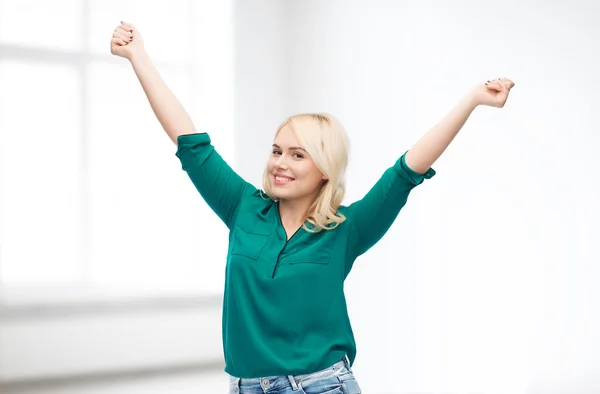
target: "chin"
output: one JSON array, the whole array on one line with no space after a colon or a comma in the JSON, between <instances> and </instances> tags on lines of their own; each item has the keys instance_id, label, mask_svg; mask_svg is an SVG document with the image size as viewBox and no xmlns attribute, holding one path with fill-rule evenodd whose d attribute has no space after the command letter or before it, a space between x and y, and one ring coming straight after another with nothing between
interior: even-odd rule
<instances>
[{"instance_id":1,"label":"chin","mask_svg":"<svg viewBox=\"0 0 600 394\"><path fill-rule=\"evenodd\" d=\"M294 195L293 191L289 190L284 190L283 191L281 187L275 185L271 185L271 191L274 197L278 200L288 200L293 199L298 196Z\"/></svg>"},{"instance_id":2,"label":"chin","mask_svg":"<svg viewBox=\"0 0 600 394\"><path fill-rule=\"evenodd\" d=\"M275 188L273 188L271 190L273 195L277 200L288 199L291 197L288 194L288 193L283 192L283 193Z\"/></svg>"}]
</instances>

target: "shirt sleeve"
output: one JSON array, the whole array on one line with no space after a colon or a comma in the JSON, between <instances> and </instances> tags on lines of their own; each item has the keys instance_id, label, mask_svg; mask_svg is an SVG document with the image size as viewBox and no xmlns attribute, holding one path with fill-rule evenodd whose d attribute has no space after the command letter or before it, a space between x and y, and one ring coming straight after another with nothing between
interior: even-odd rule
<instances>
[{"instance_id":1,"label":"shirt sleeve","mask_svg":"<svg viewBox=\"0 0 600 394\"><path fill-rule=\"evenodd\" d=\"M256 188L241 178L225 161L214 148L207 133L197 133L178 136L176 156L180 159L183 169L188 175L194 185L209 206L230 229L235 217L241 197L255 192Z\"/></svg>"},{"instance_id":2,"label":"shirt sleeve","mask_svg":"<svg viewBox=\"0 0 600 394\"><path fill-rule=\"evenodd\" d=\"M379 241L388 230L405 204L412 189L435 175L435 171L432 167L424 174L420 174L408 167L405 160L406 151L393 166L387 169L378 181L362 199L353 203L348 207L348 211L353 239L355 239L354 246L354 256L357 257L364 253Z\"/></svg>"}]
</instances>

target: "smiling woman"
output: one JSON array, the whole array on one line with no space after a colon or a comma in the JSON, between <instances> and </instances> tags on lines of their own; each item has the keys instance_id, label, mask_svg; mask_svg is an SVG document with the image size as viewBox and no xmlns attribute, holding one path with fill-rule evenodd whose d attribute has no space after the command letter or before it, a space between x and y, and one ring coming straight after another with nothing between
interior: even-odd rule
<instances>
[{"instance_id":1,"label":"smiling woman","mask_svg":"<svg viewBox=\"0 0 600 394\"><path fill-rule=\"evenodd\" d=\"M226 363L225 371L231 376L231 392L251 392L257 387L296 390L300 387L306 392L321 393L324 387L342 388L344 393L361 393L351 368L356 356L356 348L342 287L356 258L372 247L387 231L406 202L411 189L436 174L432 168L422 175L407 167L404 154L384 173L364 198L348 206L341 205L344 194L349 145L345 130L330 114L303 114L290 117L280 125L275 136L271 154L264 172L264 192L239 177L215 150L207 133L180 134L177 139L177 154L184 169L204 199L230 230L230 245L226 269L223 330L223 345Z\"/></svg>"},{"instance_id":2,"label":"smiling woman","mask_svg":"<svg viewBox=\"0 0 600 394\"><path fill-rule=\"evenodd\" d=\"M240 394L268 391L274 394L301 392L309 394L341 393L358 394L361 390L351 368L356 357L356 346L345 300L344 283L356 259L376 244L391 227L413 189L437 173L430 167L460 129L473 109L480 104L503 104L510 88L504 80L478 85L435 127L410 150L394 159L364 197L347 206L341 204L345 194L345 173L348 162L349 141L345 130L333 116L321 113L301 114L288 117L276 130L270 157L263 173L263 191L246 181L233 170L216 150L209 135L197 132L190 117L151 64L142 44L141 35L133 25L123 24L115 29L111 46L113 53L130 60L155 114L168 135L177 145L176 156L203 199L229 229L223 308L222 331L225 370L230 376L230 392Z\"/></svg>"},{"instance_id":3,"label":"smiling woman","mask_svg":"<svg viewBox=\"0 0 600 394\"><path fill-rule=\"evenodd\" d=\"M282 219L286 228L292 228L304 225L306 230L306 221L319 230L332 229L346 219L341 214L336 212L343 199L345 190L345 171L347 166L349 143L347 135L343 127L333 116L324 114L303 114L290 117L281 124L276 133L272 154L267 164L263 178L263 188L273 200L279 201Z\"/></svg>"}]
</instances>

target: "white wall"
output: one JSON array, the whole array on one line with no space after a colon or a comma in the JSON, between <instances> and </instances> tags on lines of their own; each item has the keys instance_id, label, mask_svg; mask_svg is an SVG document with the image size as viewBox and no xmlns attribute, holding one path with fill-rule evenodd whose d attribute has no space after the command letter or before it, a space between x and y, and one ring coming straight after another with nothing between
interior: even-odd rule
<instances>
[{"instance_id":1,"label":"white wall","mask_svg":"<svg viewBox=\"0 0 600 394\"><path fill-rule=\"evenodd\" d=\"M592 110L598 105L597 44L599 33L593 17L600 10L591 2L554 2L543 9L533 2L427 2L312 0L286 3L286 18L271 20L273 1L238 2L238 11L256 16L254 28L238 26L238 62L238 131L249 130L240 137L241 172L258 184L264 163L262 152L268 148L279 119L297 112L324 111L339 117L353 140L347 203L360 198L387 168L424 133L446 114L471 85L504 75L517 83L504 109L478 108L445 154L433 166L439 174L416 188L392 229L376 247L358 261L345 286L359 350L355 369L365 392L587 393L600 391L600 346L594 336L600 327L596 311L600 305L600 293L592 287L599 277L598 221L598 178L592 173L599 162L596 154L599 139ZM281 56L264 56L264 46L284 47Z\"/></svg>"}]
</instances>

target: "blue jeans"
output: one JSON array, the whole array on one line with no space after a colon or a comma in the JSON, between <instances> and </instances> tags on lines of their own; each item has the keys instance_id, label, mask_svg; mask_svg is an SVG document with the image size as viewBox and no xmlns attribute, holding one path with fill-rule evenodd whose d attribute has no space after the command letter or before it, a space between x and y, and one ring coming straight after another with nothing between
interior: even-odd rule
<instances>
[{"instance_id":1,"label":"blue jeans","mask_svg":"<svg viewBox=\"0 0 600 394\"><path fill-rule=\"evenodd\" d=\"M309 374L280 376L273 376L257 378L239 378L229 375L229 394L335 394L361 394L362 392L355 378L346 355L344 358L326 369Z\"/></svg>"}]
</instances>

